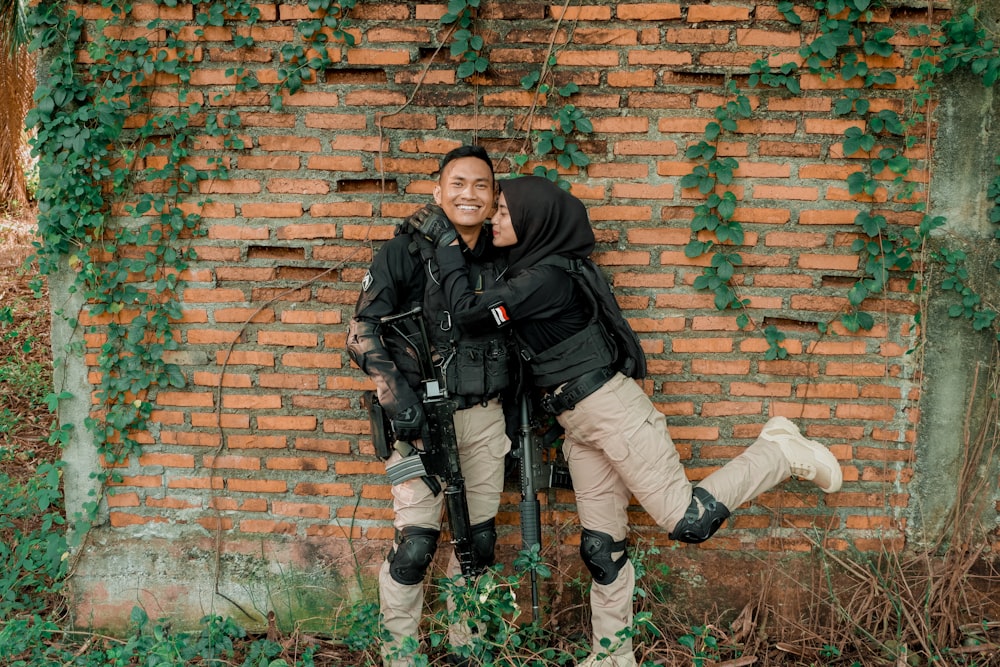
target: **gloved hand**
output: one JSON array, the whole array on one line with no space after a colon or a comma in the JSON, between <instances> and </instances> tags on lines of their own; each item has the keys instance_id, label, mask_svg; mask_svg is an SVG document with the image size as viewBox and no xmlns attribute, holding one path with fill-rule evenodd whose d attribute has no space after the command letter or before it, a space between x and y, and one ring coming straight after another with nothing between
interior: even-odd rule
<instances>
[{"instance_id":1,"label":"gloved hand","mask_svg":"<svg viewBox=\"0 0 1000 667\"><path fill-rule=\"evenodd\" d=\"M396 439L401 441L410 442L421 438L425 419L424 412L420 403L416 403L397 413L391 421L392 428Z\"/></svg>"},{"instance_id":2,"label":"gloved hand","mask_svg":"<svg viewBox=\"0 0 1000 667\"><path fill-rule=\"evenodd\" d=\"M452 243L459 235L441 207L431 203L419 210L408 218L407 222L430 242L438 247L446 246Z\"/></svg>"}]
</instances>

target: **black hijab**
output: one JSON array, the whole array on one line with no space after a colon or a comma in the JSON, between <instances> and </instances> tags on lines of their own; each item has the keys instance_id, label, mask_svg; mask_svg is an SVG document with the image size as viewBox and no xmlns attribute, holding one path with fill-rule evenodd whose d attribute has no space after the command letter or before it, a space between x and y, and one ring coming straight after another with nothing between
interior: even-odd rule
<instances>
[{"instance_id":1,"label":"black hijab","mask_svg":"<svg viewBox=\"0 0 1000 667\"><path fill-rule=\"evenodd\" d=\"M577 198L546 178L535 176L526 176L498 181L500 191L504 194L518 242L508 250L508 264L513 274L535 264L544 257L558 255L573 258L584 258L590 255L595 245L595 238L584 204Z\"/></svg>"}]
</instances>

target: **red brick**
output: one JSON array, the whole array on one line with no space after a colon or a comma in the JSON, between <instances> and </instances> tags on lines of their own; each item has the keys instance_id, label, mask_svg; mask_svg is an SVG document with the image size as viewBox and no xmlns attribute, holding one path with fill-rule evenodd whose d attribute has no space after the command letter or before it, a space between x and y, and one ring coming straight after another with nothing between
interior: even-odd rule
<instances>
[{"instance_id":1,"label":"red brick","mask_svg":"<svg viewBox=\"0 0 1000 667\"><path fill-rule=\"evenodd\" d=\"M715 21L747 21L749 18L749 8L739 6L714 5L688 5L687 20L690 23L706 22Z\"/></svg>"},{"instance_id":2,"label":"red brick","mask_svg":"<svg viewBox=\"0 0 1000 667\"><path fill-rule=\"evenodd\" d=\"M174 392L162 391L157 394L156 401L158 405L165 405L189 407L212 407L214 404L214 396L212 393L196 392Z\"/></svg>"},{"instance_id":3,"label":"red brick","mask_svg":"<svg viewBox=\"0 0 1000 667\"><path fill-rule=\"evenodd\" d=\"M235 434L230 434L227 438L227 446L231 449L285 449L287 445L287 439L283 436L268 436L255 434L251 435Z\"/></svg>"},{"instance_id":4,"label":"red brick","mask_svg":"<svg viewBox=\"0 0 1000 667\"><path fill-rule=\"evenodd\" d=\"M259 345L273 345L303 347L315 347L318 343L318 337L316 333L310 332L270 331L259 331L257 341Z\"/></svg>"},{"instance_id":5,"label":"red brick","mask_svg":"<svg viewBox=\"0 0 1000 667\"><path fill-rule=\"evenodd\" d=\"M290 416L274 415L257 415L256 419L258 428L264 430L287 430L310 431L315 430L318 422L316 416L302 415Z\"/></svg>"},{"instance_id":6,"label":"red brick","mask_svg":"<svg viewBox=\"0 0 1000 667\"><path fill-rule=\"evenodd\" d=\"M226 364L230 366L239 365L274 366L274 355L268 352L235 350L231 351L221 350L216 353L217 364Z\"/></svg>"},{"instance_id":7,"label":"red brick","mask_svg":"<svg viewBox=\"0 0 1000 667\"><path fill-rule=\"evenodd\" d=\"M301 482L294 486L294 494L299 495L330 496L350 497L354 495L353 487L349 484L343 483L323 483Z\"/></svg>"},{"instance_id":8,"label":"red brick","mask_svg":"<svg viewBox=\"0 0 1000 667\"><path fill-rule=\"evenodd\" d=\"M169 520L164 517L154 517L142 516L118 512L109 512L109 522L112 527L121 527L137 525L143 525L151 523L163 523Z\"/></svg>"},{"instance_id":9,"label":"red brick","mask_svg":"<svg viewBox=\"0 0 1000 667\"><path fill-rule=\"evenodd\" d=\"M732 351L733 345L733 340L726 338L711 339L703 338L695 338L689 339L675 338L671 341L672 351L676 353L727 353Z\"/></svg>"},{"instance_id":10,"label":"red brick","mask_svg":"<svg viewBox=\"0 0 1000 667\"><path fill-rule=\"evenodd\" d=\"M825 371L827 375L838 376L861 377L883 377L888 373L885 364L857 362L859 363L850 363L828 362Z\"/></svg>"},{"instance_id":11,"label":"red brick","mask_svg":"<svg viewBox=\"0 0 1000 667\"><path fill-rule=\"evenodd\" d=\"M378 461L367 462L363 461L337 461L334 465L334 470L338 476L355 475L382 474L385 470L384 462Z\"/></svg>"},{"instance_id":12,"label":"red brick","mask_svg":"<svg viewBox=\"0 0 1000 667\"><path fill-rule=\"evenodd\" d=\"M282 364L289 367L314 368L342 368L342 358L340 353L290 353L282 354L281 361Z\"/></svg>"},{"instance_id":13,"label":"red brick","mask_svg":"<svg viewBox=\"0 0 1000 667\"><path fill-rule=\"evenodd\" d=\"M107 503L109 507L138 507L140 503L138 494L133 492L129 492L127 493L109 493L107 496Z\"/></svg>"},{"instance_id":14,"label":"red brick","mask_svg":"<svg viewBox=\"0 0 1000 667\"><path fill-rule=\"evenodd\" d=\"M150 497L145 500L146 507L163 509L182 510L200 508L200 503L195 503L191 501L173 497L154 498Z\"/></svg>"},{"instance_id":15,"label":"red brick","mask_svg":"<svg viewBox=\"0 0 1000 667\"><path fill-rule=\"evenodd\" d=\"M161 466L179 468L193 468L195 463L193 455L184 454L158 453L153 452L144 454L139 457L139 465L144 467L151 466Z\"/></svg>"},{"instance_id":16,"label":"red brick","mask_svg":"<svg viewBox=\"0 0 1000 667\"><path fill-rule=\"evenodd\" d=\"M721 387L718 383L704 382L664 382L661 388L661 392L665 395L715 395L721 393Z\"/></svg>"},{"instance_id":17,"label":"red brick","mask_svg":"<svg viewBox=\"0 0 1000 667\"><path fill-rule=\"evenodd\" d=\"M220 477L188 477L186 478L175 478L167 480L167 488L205 489L220 490L224 488L224 480Z\"/></svg>"},{"instance_id":18,"label":"red brick","mask_svg":"<svg viewBox=\"0 0 1000 667\"><path fill-rule=\"evenodd\" d=\"M893 407L888 405L862 405L845 403L841 403L836 407L835 416L840 419L856 419L868 421L890 421L894 419L898 416L897 410Z\"/></svg>"},{"instance_id":19,"label":"red brick","mask_svg":"<svg viewBox=\"0 0 1000 667\"><path fill-rule=\"evenodd\" d=\"M245 533L252 533L277 534L294 535L296 532L296 527L294 523L259 519L242 519L239 524L240 530Z\"/></svg>"},{"instance_id":20,"label":"red brick","mask_svg":"<svg viewBox=\"0 0 1000 667\"><path fill-rule=\"evenodd\" d=\"M232 530L235 524L231 518L221 517L209 516L196 519L197 523L207 530L213 532L221 530Z\"/></svg>"},{"instance_id":21,"label":"red brick","mask_svg":"<svg viewBox=\"0 0 1000 667\"><path fill-rule=\"evenodd\" d=\"M617 5L616 9L617 17L623 20L641 20L652 21L677 19L681 17L681 8L679 4L669 3L623 3Z\"/></svg>"},{"instance_id":22,"label":"red brick","mask_svg":"<svg viewBox=\"0 0 1000 667\"><path fill-rule=\"evenodd\" d=\"M350 442L346 440L341 440L297 437L295 441L294 448L298 450L323 452L333 454L349 454L351 450Z\"/></svg>"},{"instance_id":23,"label":"red brick","mask_svg":"<svg viewBox=\"0 0 1000 667\"><path fill-rule=\"evenodd\" d=\"M327 519L330 515L330 507L323 505L305 503L293 503L278 501L272 502L272 511L277 515L305 518L322 519Z\"/></svg>"},{"instance_id":24,"label":"red brick","mask_svg":"<svg viewBox=\"0 0 1000 667\"><path fill-rule=\"evenodd\" d=\"M246 414L224 414L220 415L214 413L191 413L191 426L197 428L202 428L211 427L218 428L220 425L225 428L238 429L248 429L250 426L250 416Z\"/></svg>"},{"instance_id":25,"label":"red brick","mask_svg":"<svg viewBox=\"0 0 1000 667\"><path fill-rule=\"evenodd\" d=\"M761 414L762 408L762 403L758 402L747 402L725 401L723 402L706 402L702 404L700 414L704 417L728 416L741 415L757 415ZM705 458L712 458L702 449L701 456Z\"/></svg>"},{"instance_id":26,"label":"red brick","mask_svg":"<svg viewBox=\"0 0 1000 667\"><path fill-rule=\"evenodd\" d=\"M220 436L216 433L173 431L162 430L160 434L160 441L165 444L173 444L185 446L212 447L218 447L221 443Z\"/></svg>"},{"instance_id":27,"label":"red brick","mask_svg":"<svg viewBox=\"0 0 1000 667\"><path fill-rule=\"evenodd\" d=\"M812 383L797 387L796 395L805 398L835 398L852 399L857 398L860 394L857 386L852 384L828 383Z\"/></svg>"},{"instance_id":28,"label":"red brick","mask_svg":"<svg viewBox=\"0 0 1000 667\"><path fill-rule=\"evenodd\" d=\"M745 375L749 373L750 369L750 360L713 361L713 360L693 359L691 363L691 371L700 375L723 375L734 374Z\"/></svg>"},{"instance_id":29,"label":"red brick","mask_svg":"<svg viewBox=\"0 0 1000 667\"><path fill-rule=\"evenodd\" d=\"M252 479L227 478L226 482L228 490L236 492L271 493L283 493L287 491L287 483L282 480L270 480L254 478Z\"/></svg>"},{"instance_id":30,"label":"red brick","mask_svg":"<svg viewBox=\"0 0 1000 667\"><path fill-rule=\"evenodd\" d=\"M265 218L298 218L302 216L303 212L302 205L298 203L289 203L272 202L268 203L243 203L241 206L241 211L244 216L250 218L256 217Z\"/></svg>"},{"instance_id":31,"label":"red brick","mask_svg":"<svg viewBox=\"0 0 1000 667\"><path fill-rule=\"evenodd\" d=\"M310 389L317 389L319 386L318 378L313 374L261 374L258 378L261 388Z\"/></svg>"},{"instance_id":32,"label":"red brick","mask_svg":"<svg viewBox=\"0 0 1000 667\"><path fill-rule=\"evenodd\" d=\"M611 7L590 5L586 6L580 6L572 5L550 5L549 9L552 20L559 20L567 22L574 21L600 21L605 22L611 19Z\"/></svg>"},{"instance_id":33,"label":"red brick","mask_svg":"<svg viewBox=\"0 0 1000 667\"><path fill-rule=\"evenodd\" d=\"M270 470L318 471L326 471L328 467L327 459L316 457L282 457L268 459L266 466Z\"/></svg>"},{"instance_id":34,"label":"red brick","mask_svg":"<svg viewBox=\"0 0 1000 667\"><path fill-rule=\"evenodd\" d=\"M790 396L791 392L791 383L766 383L734 382L729 385L729 392L731 396L759 396L782 397Z\"/></svg>"}]
</instances>

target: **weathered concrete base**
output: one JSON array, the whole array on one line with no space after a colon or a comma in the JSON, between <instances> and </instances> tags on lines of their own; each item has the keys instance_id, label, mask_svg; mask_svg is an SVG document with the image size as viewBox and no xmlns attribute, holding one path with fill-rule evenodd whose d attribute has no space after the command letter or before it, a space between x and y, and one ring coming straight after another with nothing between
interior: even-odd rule
<instances>
[{"instance_id":1,"label":"weathered concrete base","mask_svg":"<svg viewBox=\"0 0 1000 667\"><path fill-rule=\"evenodd\" d=\"M194 629L206 614L232 618L250 631L266 628L268 612L273 611L279 628L304 627L322 632L335 627L353 602L359 599L377 600L375 576L384 556L387 543L341 540L270 542L220 542L217 556L215 539L203 536L191 539L140 538L126 541L98 530L89 537L84 557L70 579L69 600L75 626L117 635L127 634L133 607L140 606L151 619L168 618L174 629ZM777 606L794 619L810 609L827 585L820 557L806 553L742 554L705 548L667 548L645 562L652 573L639 584L649 589L645 604L666 604L677 617L731 619L750 603ZM584 628L589 608L583 597L590 578L581 564L576 545L563 545L559 556L561 579L541 581L542 605L547 615L557 608L561 627ZM498 549L498 562L512 563L516 555L512 545ZM432 576L442 575L448 551L439 549ZM525 581L517 596L527 615L529 590ZM660 563L670 568L666 575L653 565ZM427 604L434 604L435 594L427 594Z\"/></svg>"},{"instance_id":2,"label":"weathered concrete base","mask_svg":"<svg viewBox=\"0 0 1000 667\"><path fill-rule=\"evenodd\" d=\"M266 628L268 612L274 612L279 627L314 627L328 630L339 614L363 594L375 597L373 575L383 559L385 544L380 542L360 546L344 540L230 541L201 536L184 539L140 538L122 539L122 534L93 529L82 549L82 558L70 577L68 591L70 608L75 626L119 635L127 631L133 607L142 607L151 619L169 618L174 629L195 628L206 614L232 618L247 630Z\"/></svg>"}]
</instances>

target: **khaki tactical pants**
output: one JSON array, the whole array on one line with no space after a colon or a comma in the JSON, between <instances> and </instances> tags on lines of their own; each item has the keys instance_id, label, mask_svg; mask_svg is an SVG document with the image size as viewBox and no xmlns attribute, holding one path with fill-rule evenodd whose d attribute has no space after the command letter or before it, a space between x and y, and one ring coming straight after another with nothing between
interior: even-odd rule
<instances>
[{"instance_id":1,"label":"khaki tactical pants","mask_svg":"<svg viewBox=\"0 0 1000 667\"><path fill-rule=\"evenodd\" d=\"M664 530L672 531L688 509L692 496L692 488L667 429L665 419L635 381L617 373L605 385L557 418L566 431L563 450L571 472L579 516L583 527L608 534L616 541L624 539L628 529L627 508L632 495ZM699 484L731 511L788 478L791 473L785 457L774 443L758 439L741 454ZM634 576L631 564L626 564L615 581L607 585L593 584L591 595L593 650L600 653L602 637L610 640L616 656L631 656L632 641L620 642L615 633L631 625Z\"/></svg>"},{"instance_id":2,"label":"khaki tactical pants","mask_svg":"<svg viewBox=\"0 0 1000 667\"><path fill-rule=\"evenodd\" d=\"M498 400L492 400L486 406L478 405L455 412L455 425L461 466L465 481L470 523L474 525L495 517L498 510L504 479L504 458L511 445L506 433L503 413ZM412 656L396 655L400 642L408 636L418 640L418 627L424 602L424 584L402 585L389 576L389 562L383 561L379 576L380 602L383 625L392 637L382 650L386 667L403 667L412 664ZM440 493L435 497L421 478L415 478L392 487L396 530L411 526L435 529L441 529L444 495ZM450 628L449 635L451 645L464 645L471 642L470 630L459 622ZM447 572L449 577L460 575L460 568L451 546L444 544L451 552ZM400 458L396 452L386 463L391 464Z\"/></svg>"}]
</instances>

